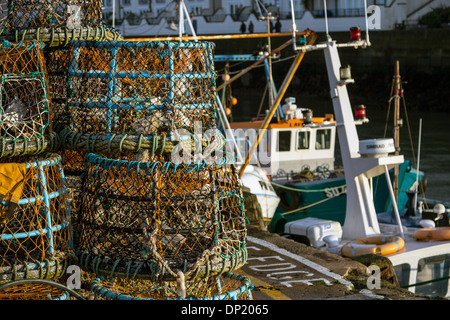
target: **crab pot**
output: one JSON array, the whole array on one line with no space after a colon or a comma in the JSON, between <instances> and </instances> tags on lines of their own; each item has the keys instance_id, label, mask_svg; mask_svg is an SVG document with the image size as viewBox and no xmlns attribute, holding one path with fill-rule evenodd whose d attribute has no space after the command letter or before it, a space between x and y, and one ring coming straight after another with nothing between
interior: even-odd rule
<instances>
[{"instance_id":1,"label":"crab pot","mask_svg":"<svg viewBox=\"0 0 450 320\"><path fill-rule=\"evenodd\" d=\"M169 282L159 283L143 280L128 280L124 279L107 277L103 276L95 279L91 284L91 294L95 300L171 300L182 299L177 283L175 281ZM189 281L185 282L185 294L184 299L191 300L252 300L252 292L253 286L247 277L239 274L225 273L214 277Z\"/></svg>"},{"instance_id":2,"label":"crab pot","mask_svg":"<svg viewBox=\"0 0 450 320\"><path fill-rule=\"evenodd\" d=\"M51 46L66 45L68 41L74 39L97 40L116 40L122 37L118 33L111 28L105 25L103 21L102 4L102 0L57 0L53 1L43 0L7 0L0 4L0 25L3 31L0 37L12 41L18 42L24 40L39 40L44 42Z\"/></svg>"},{"instance_id":3,"label":"crab pot","mask_svg":"<svg viewBox=\"0 0 450 320\"><path fill-rule=\"evenodd\" d=\"M81 176L83 168L82 168L81 164L84 163L84 157L85 155L79 152L68 150L61 150L60 153L64 170L70 211L73 222L76 218L78 210L81 186Z\"/></svg>"},{"instance_id":4,"label":"crab pot","mask_svg":"<svg viewBox=\"0 0 450 320\"><path fill-rule=\"evenodd\" d=\"M236 269L243 265L248 257L245 245L246 230L242 194L235 167L230 161L209 165L205 163L191 164L177 164L170 162L138 162L107 159L90 153L86 158L86 166L82 177L81 196L74 242L81 267L97 274L110 275L116 277L169 281L175 279L178 271L184 272L186 279L201 278Z\"/></svg>"},{"instance_id":5,"label":"crab pot","mask_svg":"<svg viewBox=\"0 0 450 320\"><path fill-rule=\"evenodd\" d=\"M67 99L67 71L70 63L69 56L70 51L68 48L62 47L58 49L50 48L46 48L43 53L44 54L45 64L47 72L48 84L48 91L51 98L52 106L52 128L55 132L59 132L69 124L69 116L66 105Z\"/></svg>"},{"instance_id":6,"label":"crab pot","mask_svg":"<svg viewBox=\"0 0 450 320\"><path fill-rule=\"evenodd\" d=\"M24 281L20 280L18 281L12 281L2 285L0 285L0 301L5 300L70 300L70 296L67 291L55 286L51 285L51 281L41 282L35 282L36 280L29 281L29 280Z\"/></svg>"},{"instance_id":7,"label":"crab pot","mask_svg":"<svg viewBox=\"0 0 450 320\"><path fill-rule=\"evenodd\" d=\"M115 41L70 41L69 48L55 49L51 55L68 55L68 66L64 63L58 63L58 59L51 59L55 62L47 64L50 76L56 78L57 74L67 73L67 84L65 96L67 102L63 117L72 134L84 133L96 135L97 142L113 135L127 134L128 139L154 139L155 134L159 137L166 136L167 140L173 139L174 130L183 129L193 133L196 123L202 131L215 127L215 75L213 61L213 42L159 42L155 41L143 42ZM90 152L102 153L91 149Z\"/></svg>"},{"instance_id":8,"label":"crab pot","mask_svg":"<svg viewBox=\"0 0 450 320\"><path fill-rule=\"evenodd\" d=\"M33 279L43 277L47 279L57 278L64 274L72 244L71 220L66 189L64 173L62 169L60 156L55 154L46 154L40 157L26 157L27 161L11 163L0 163L0 171L2 175L0 223L0 282L28 278Z\"/></svg>"},{"instance_id":9,"label":"crab pot","mask_svg":"<svg viewBox=\"0 0 450 320\"><path fill-rule=\"evenodd\" d=\"M0 47L0 130L2 146L1 157L42 153L49 143L50 116L48 91L43 52L44 43L35 41L31 41L14 44L7 41L2 41Z\"/></svg>"}]
</instances>

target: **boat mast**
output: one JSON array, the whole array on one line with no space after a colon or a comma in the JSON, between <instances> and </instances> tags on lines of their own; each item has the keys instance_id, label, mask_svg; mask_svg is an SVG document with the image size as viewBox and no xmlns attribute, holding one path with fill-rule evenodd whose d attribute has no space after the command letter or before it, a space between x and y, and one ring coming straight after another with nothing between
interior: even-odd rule
<instances>
[{"instance_id":1,"label":"boat mast","mask_svg":"<svg viewBox=\"0 0 450 320\"><path fill-rule=\"evenodd\" d=\"M399 61L397 60L395 65L394 82L395 97L394 104L394 138L395 154L397 157L400 153L400 107L401 87L401 80L399 66ZM398 193L399 183L398 179L399 173L399 166L398 164L393 167L393 189L396 202L397 204L398 200Z\"/></svg>"},{"instance_id":2,"label":"boat mast","mask_svg":"<svg viewBox=\"0 0 450 320\"><path fill-rule=\"evenodd\" d=\"M270 88L268 98L269 96L269 109L271 109L273 104L274 93L273 88L272 65L272 55L269 55L268 61L269 73L269 78ZM267 33L270 34L271 32L271 26L270 28L271 20L271 12L268 12L266 19L267 19ZM268 55L271 50L271 38L269 37L267 38L268 44ZM279 121L279 117L278 115L278 119Z\"/></svg>"},{"instance_id":3,"label":"boat mast","mask_svg":"<svg viewBox=\"0 0 450 320\"><path fill-rule=\"evenodd\" d=\"M369 41L360 39L347 43L337 44L328 34L327 27L327 41L314 47L323 48L327 67L331 98L336 120L342 160L347 188L346 218L343 227L342 239L352 239L380 234L380 230L373 201L370 179L381 174L385 173L391 198L394 205L395 216L401 236L404 237L403 229L392 188L388 170L399 164L404 162L403 156L397 155L389 156L389 147L385 152L381 152L376 156L372 156L363 149L364 145L376 146L377 139L360 141L356 129L346 85L350 79L340 77L341 65L337 47L364 47L370 45ZM326 1L324 0L324 7L326 12ZM367 11L364 17L367 21ZM365 0L364 2L365 8L367 8Z\"/></svg>"},{"instance_id":4,"label":"boat mast","mask_svg":"<svg viewBox=\"0 0 450 320\"><path fill-rule=\"evenodd\" d=\"M299 51L296 56L279 90L275 101L270 110L266 115L265 119L258 133L256 142L252 144L250 149L247 155L244 163L241 167L239 173L239 178L241 178L244 171L250 160L257 148L263 136L266 132L272 118L277 110L277 106L280 104L281 100L284 95L286 91L306 52L307 51ZM312 36L309 40L308 46L314 42L316 38L316 34L312 32Z\"/></svg>"}]
</instances>

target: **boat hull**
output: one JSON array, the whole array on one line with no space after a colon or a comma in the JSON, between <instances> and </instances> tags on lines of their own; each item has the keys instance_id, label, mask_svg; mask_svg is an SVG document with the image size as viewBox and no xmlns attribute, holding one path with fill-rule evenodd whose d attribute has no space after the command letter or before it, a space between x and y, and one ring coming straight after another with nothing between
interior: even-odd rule
<instances>
[{"instance_id":1,"label":"boat hull","mask_svg":"<svg viewBox=\"0 0 450 320\"><path fill-rule=\"evenodd\" d=\"M284 234L284 225L288 222L309 217L313 217L327 220L338 221L342 226L345 222L347 198L346 195L346 184L344 177L299 183L292 183L288 185L280 186L276 188L277 193L280 198L280 204L268 226L268 230L274 233ZM414 188L417 172L411 168L411 161L406 161L400 165L399 196L398 207L400 211L405 210L408 204L408 192ZM373 183L374 197L374 204L377 212L387 212L387 208L391 208L392 204L388 190L385 175L375 177ZM420 172L419 177L419 181L423 181L424 175Z\"/></svg>"},{"instance_id":2,"label":"boat hull","mask_svg":"<svg viewBox=\"0 0 450 320\"><path fill-rule=\"evenodd\" d=\"M345 218L346 198L346 189L344 176L338 178L290 184L283 187L279 186L276 189L277 193L280 198L280 203L272 219L269 224L268 229L271 233L284 233L284 225L288 222L310 217L336 221L343 224Z\"/></svg>"},{"instance_id":3,"label":"boat hull","mask_svg":"<svg viewBox=\"0 0 450 320\"><path fill-rule=\"evenodd\" d=\"M244 187L248 188L249 192L255 196L261 208L261 212L263 220L268 220L272 219L280 201L280 199L276 193L264 171L256 166L248 165L245 170L241 178L241 181Z\"/></svg>"}]
</instances>

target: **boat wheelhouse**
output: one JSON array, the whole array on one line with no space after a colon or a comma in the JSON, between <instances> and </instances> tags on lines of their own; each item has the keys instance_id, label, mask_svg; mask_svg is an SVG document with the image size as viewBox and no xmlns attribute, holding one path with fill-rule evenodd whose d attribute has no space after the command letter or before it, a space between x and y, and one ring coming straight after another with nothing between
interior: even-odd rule
<instances>
[{"instance_id":1,"label":"boat wheelhouse","mask_svg":"<svg viewBox=\"0 0 450 320\"><path fill-rule=\"evenodd\" d=\"M298 117L291 119L271 122L268 128L256 154L256 160L267 173L273 181L280 180L289 180L294 178L299 172L307 170L313 171L326 172L334 168L335 156L335 151L336 123L332 114L328 114L323 117L310 117L306 119L300 112L296 112ZM229 124L235 130L235 135L238 139L241 133L249 137L249 143L251 143L252 130L257 130L261 127L262 121L250 121L248 122L235 122ZM249 151L242 149L246 146L241 144L242 152ZM311 113L311 110L307 109L305 113ZM242 129L242 133L235 129Z\"/></svg>"}]
</instances>

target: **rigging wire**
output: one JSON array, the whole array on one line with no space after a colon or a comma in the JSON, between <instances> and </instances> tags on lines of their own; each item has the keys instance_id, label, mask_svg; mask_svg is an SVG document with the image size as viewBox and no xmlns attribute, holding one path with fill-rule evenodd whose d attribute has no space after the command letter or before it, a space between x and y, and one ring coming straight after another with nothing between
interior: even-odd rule
<instances>
[{"instance_id":1,"label":"rigging wire","mask_svg":"<svg viewBox=\"0 0 450 320\"><path fill-rule=\"evenodd\" d=\"M281 58L276 61L271 62L273 63L273 64L286 61L287 60L295 58L295 55L290 56L285 58ZM232 71L227 73L230 75L238 74L247 68L243 68L236 71ZM257 65L250 68L252 69L256 69L257 68L264 67L264 65L263 64L259 64L261 65ZM229 67L234 67L243 63L248 62L246 61L241 61ZM226 69L225 68L221 68L223 69L218 70L218 72L222 72ZM218 73L218 77L226 74Z\"/></svg>"}]
</instances>

